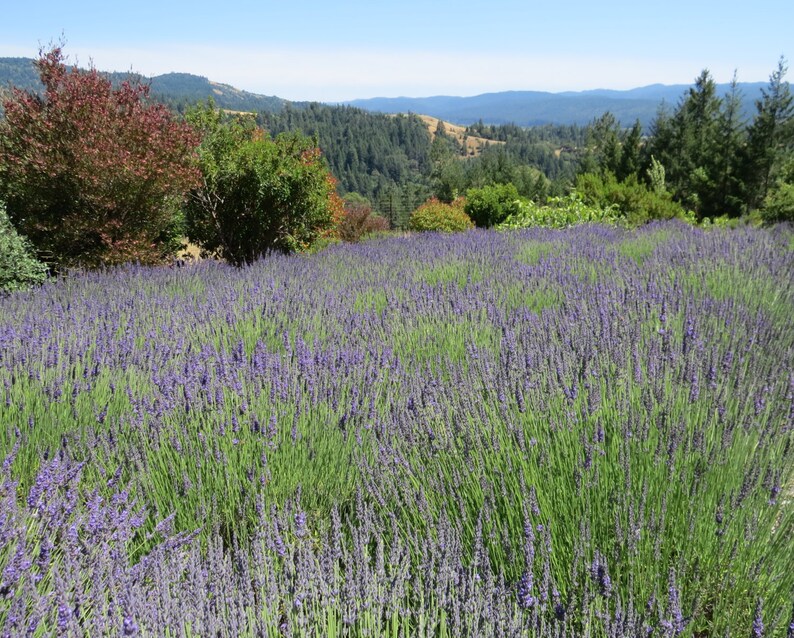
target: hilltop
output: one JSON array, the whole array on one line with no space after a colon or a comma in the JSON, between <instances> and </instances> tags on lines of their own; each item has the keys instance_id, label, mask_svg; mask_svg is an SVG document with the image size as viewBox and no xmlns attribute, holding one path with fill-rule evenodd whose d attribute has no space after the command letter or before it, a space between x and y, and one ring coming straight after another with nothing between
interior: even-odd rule
<instances>
[{"instance_id":1,"label":"hilltop","mask_svg":"<svg viewBox=\"0 0 794 638\"><path fill-rule=\"evenodd\" d=\"M176 72L150 77L127 72L109 72L105 74L114 82L121 82L133 77L150 84L152 97L177 108L205 100L212 97L220 108L235 111L251 111L255 112L280 110L287 101L278 97L257 94L238 89L230 85L210 80L206 77L185 73ZM0 89L11 85L28 90L39 90L41 86L34 65L34 60L30 58L0 58Z\"/></svg>"}]
</instances>

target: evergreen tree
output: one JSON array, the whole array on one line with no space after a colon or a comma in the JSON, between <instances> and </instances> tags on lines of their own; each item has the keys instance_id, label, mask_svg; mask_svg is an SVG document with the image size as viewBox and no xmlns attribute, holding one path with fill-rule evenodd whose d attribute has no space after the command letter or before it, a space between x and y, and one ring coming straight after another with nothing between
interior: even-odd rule
<instances>
[{"instance_id":1,"label":"evergreen tree","mask_svg":"<svg viewBox=\"0 0 794 638\"><path fill-rule=\"evenodd\" d=\"M747 203L752 208L760 207L767 196L775 180L775 174L791 155L794 142L794 103L788 82L784 81L787 70L786 60L781 57L776 70L771 74L768 87L762 90L762 98L756 101L757 112L748 130L747 151L744 169L744 177Z\"/></svg>"},{"instance_id":2,"label":"evergreen tree","mask_svg":"<svg viewBox=\"0 0 794 638\"><path fill-rule=\"evenodd\" d=\"M584 173L588 172L593 173L607 172L617 174L620 166L622 152L620 138L620 127L614 115L607 111L603 116L594 121L587 134L587 152L580 166L580 172Z\"/></svg>"},{"instance_id":3,"label":"evergreen tree","mask_svg":"<svg viewBox=\"0 0 794 638\"><path fill-rule=\"evenodd\" d=\"M729 92L722 101L722 107L717 120L717 129L719 150L714 178L716 187L711 199L711 208L716 214L737 217L744 211L742 192L744 188L740 173L742 160L744 129L741 119L741 97L737 85L737 78L734 73Z\"/></svg>"},{"instance_id":4,"label":"evergreen tree","mask_svg":"<svg viewBox=\"0 0 794 638\"><path fill-rule=\"evenodd\" d=\"M649 151L665 168L668 185L675 199L687 208L695 211L700 218L723 214L718 208L719 201L715 196L717 178L720 172L722 146L720 142L719 120L721 109L721 102L716 92L716 85L708 70L704 70L682 100L672 117L668 117L665 110L661 110L653 126L654 138Z\"/></svg>"},{"instance_id":5,"label":"evergreen tree","mask_svg":"<svg viewBox=\"0 0 794 638\"><path fill-rule=\"evenodd\" d=\"M618 180L623 181L638 174L640 165L640 157L642 141L642 126L638 119L631 129L622 137L620 161L616 171L616 176Z\"/></svg>"}]
</instances>

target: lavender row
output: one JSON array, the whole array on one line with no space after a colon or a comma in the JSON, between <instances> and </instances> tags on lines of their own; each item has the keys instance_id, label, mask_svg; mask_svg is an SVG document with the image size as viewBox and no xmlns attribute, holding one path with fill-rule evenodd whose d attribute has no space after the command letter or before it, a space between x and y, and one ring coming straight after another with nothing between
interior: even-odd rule
<instances>
[{"instance_id":1,"label":"lavender row","mask_svg":"<svg viewBox=\"0 0 794 638\"><path fill-rule=\"evenodd\" d=\"M793 581L790 502L794 335L791 323L793 254L788 230L709 232L669 223L631 232L597 227L504 234L475 232L453 237L419 236L337 247L310 258L272 256L242 271L210 263L175 270L124 269L81 276L0 301L0 398L5 406L0 451L9 454L5 497L18 513L5 519L0 567L18 574L13 585L4 584L0 618L14 631L36 619L55 632L63 599L72 632L110 636L121 627L151 635L206 635L215 624L229 635L394 635L511 635L532 630L541 635L721 635L727 632L787 635ZM117 583L86 594L101 560L70 564L67 528L86 546L102 546L77 520L97 504L135 503L134 526L105 540ZM77 470L67 481L74 504L61 522L39 527L35 491L50 458ZM49 542L57 559L25 577ZM152 560L164 569L136 577Z\"/></svg>"}]
</instances>

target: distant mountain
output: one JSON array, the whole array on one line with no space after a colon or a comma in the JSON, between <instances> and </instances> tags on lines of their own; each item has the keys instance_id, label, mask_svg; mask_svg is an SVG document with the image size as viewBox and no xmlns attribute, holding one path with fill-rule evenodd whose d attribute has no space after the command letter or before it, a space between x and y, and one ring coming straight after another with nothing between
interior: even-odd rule
<instances>
[{"instance_id":1,"label":"distant mountain","mask_svg":"<svg viewBox=\"0 0 794 638\"><path fill-rule=\"evenodd\" d=\"M139 75L122 72L105 73L115 84L134 76L150 84L152 97L177 108L205 100L212 97L220 108L238 111L278 111L286 104L286 100L273 96L266 96L239 90L229 85L211 81L204 77L186 73L170 73L149 78ZM0 90L11 85L28 90L39 90L41 86L34 64L34 60L29 58L0 58Z\"/></svg>"},{"instance_id":2,"label":"distant mountain","mask_svg":"<svg viewBox=\"0 0 794 638\"><path fill-rule=\"evenodd\" d=\"M342 103L369 111L383 113L409 113L426 115L459 125L467 126L481 120L486 124L513 124L525 127L549 124L564 125L587 125L609 110L623 125L630 126L638 119L645 128L652 123L662 102L674 109L690 85L653 85L627 90L602 89L574 92L509 91L483 94L471 97L440 96L419 98L402 97L361 99ZM142 79L151 83L152 96L178 109L190 104L212 97L220 108L238 111L274 112L281 111L288 101L278 97L261 95L240 90L229 85L211 81L205 77L184 73L170 73ZM35 90L41 87L31 58L0 58L0 90L12 84L21 88ZM754 103L765 83L740 83L738 87L742 96L743 113L749 118L754 114ZM114 72L106 74L116 83L128 78L131 74ZM729 90L729 84L719 84L718 91L723 95ZM308 103L291 103L297 107L306 107Z\"/></svg>"},{"instance_id":3,"label":"distant mountain","mask_svg":"<svg viewBox=\"0 0 794 638\"><path fill-rule=\"evenodd\" d=\"M602 89L577 92L556 93L533 91L513 91L490 93L469 97L440 96L420 98L377 98L354 100L344 104L373 111L387 113L418 113L435 117L464 126L472 124L481 119L487 124L515 124L521 126L534 126L546 124L572 124L585 125L609 111L622 123L628 126L639 120L646 128L654 119L663 101L673 109L690 85L654 85L621 91ZM748 116L753 113L754 102L760 95L760 89L765 83L740 83L738 87L742 95L743 112ZM721 95L727 93L730 85L722 84L717 87Z\"/></svg>"}]
</instances>

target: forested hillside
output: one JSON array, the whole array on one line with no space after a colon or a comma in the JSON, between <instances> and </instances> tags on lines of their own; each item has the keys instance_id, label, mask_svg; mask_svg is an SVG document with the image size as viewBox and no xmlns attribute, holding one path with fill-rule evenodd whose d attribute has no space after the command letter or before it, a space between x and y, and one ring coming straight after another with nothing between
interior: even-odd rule
<instances>
[{"instance_id":1,"label":"forested hillside","mask_svg":"<svg viewBox=\"0 0 794 638\"><path fill-rule=\"evenodd\" d=\"M376 114L350 107L335 107L313 103L303 106L287 105L279 112L260 112L257 117L258 123L274 135L289 131L299 131L306 135L316 137L332 172L339 181L342 193L358 192L377 205L393 223L399 223L403 217L426 199L429 193L431 166L431 138L427 127L417 116Z\"/></svg>"}]
</instances>

